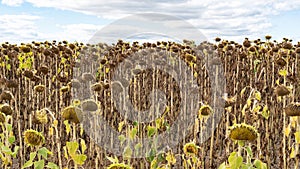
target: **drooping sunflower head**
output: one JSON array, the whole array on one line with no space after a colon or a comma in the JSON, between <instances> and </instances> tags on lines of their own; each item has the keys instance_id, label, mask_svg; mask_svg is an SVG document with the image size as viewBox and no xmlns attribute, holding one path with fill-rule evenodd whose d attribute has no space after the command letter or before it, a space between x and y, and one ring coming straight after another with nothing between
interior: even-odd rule
<instances>
[{"instance_id":1,"label":"drooping sunflower head","mask_svg":"<svg viewBox=\"0 0 300 169\"><path fill-rule=\"evenodd\" d=\"M44 109L36 111L34 117L34 121L38 124L46 124L48 121L47 115L47 111Z\"/></svg>"},{"instance_id":2,"label":"drooping sunflower head","mask_svg":"<svg viewBox=\"0 0 300 169\"><path fill-rule=\"evenodd\" d=\"M43 92L45 90L45 86L43 85L36 85L38 86L34 86L34 91L38 92L39 93Z\"/></svg>"},{"instance_id":3,"label":"drooping sunflower head","mask_svg":"<svg viewBox=\"0 0 300 169\"><path fill-rule=\"evenodd\" d=\"M31 146L38 146L42 145L45 141L45 139L43 135L39 132L35 130L29 129L30 130L26 130L24 133L24 143L25 141L26 145Z\"/></svg>"},{"instance_id":4,"label":"drooping sunflower head","mask_svg":"<svg viewBox=\"0 0 300 169\"><path fill-rule=\"evenodd\" d=\"M10 101L10 100L14 99L14 97L12 93L13 92L7 91L2 91L2 93L0 95L0 100L6 100Z\"/></svg>"},{"instance_id":5,"label":"drooping sunflower head","mask_svg":"<svg viewBox=\"0 0 300 169\"><path fill-rule=\"evenodd\" d=\"M77 124L78 122L79 124L82 117L82 113L80 109L76 107L72 106L67 106L69 107L64 108L62 112L62 117L66 120L68 120Z\"/></svg>"},{"instance_id":6,"label":"drooping sunflower head","mask_svg":"<svg viewBox=\"0 0 300 169\"><path fill-rule=\"evenodd\" d=\"M5 103L4 104L0 104L0 111L6 115L12 115L13 114L13 110L11 106L9 104Z\"/></svg>"},{"instance_id":7,"label":"drooping sunflower head","mask_svg":"<svg viewBox=\"0 0 300 169\"><path fill-rule=\"evenodd\" d=\"M300 116L300 103L296 102L294 103L292 103L288 105L288 106L284 108L285 110L286 115L289 116Z\"/></svg>"},{"instance_id":8,"label":"drooping sunflower head","mask_svg":"<svg viewBox=\"0 0 300 169\"><path fill-rule=\"evenodd\" d=\"M210 115L213 111L211 107L208 105L202 105L199 110L198 113L199 117L200 115L205 116L206 116Z\"/></svg>"},{"instance_id":9,"label":"drooping sunflower head","mask_svg":"<svg viewBox=\"0 0 300 169\"><path fill-rule=\"evenodd\" d=\"M70 88L69 86L63 86L60 88L60 92L63 93L67 92L71 89Z\"/></svg>"},{"instance_id":10,"label":"drooping sunflower head","mask_svg":"<svg viewBox=\"0 0 300 169\"><path fill-rule=\"evenodd\" d=\"M106 168L109 169L134 169L132 167L126 164L122 163L115 163L110 165Z\"/></svg>"},{"instance_id":11,"label":"drooping sunflower head","mask_svg":"<svg viewBox=\"0 0 300 169\"><path fill-rule=\"evenodd\" d=\"M82 103L82 107L83 111L96 111L98 109L98 105L97 104L94 100L90 99L86 100L85 99Z\"/></svg>"},{"instance_id":12,"label":"drooping sunflower head","mask_svg":"<svg viewBox=\"0 0 300 169\"><path fill-rule=\"evenodd\" d=\"M240 140L249 141L253 141L258 137L258 133L256 129L253 126L245 124L246 123L242 123L240 124L235 124L230 128L230 132L229 137L233 140Z\"/></svg>"},{"instance_id":13,"label":"drooping sunflower head","mask_svg":"<svg viewBox=\"0 0 300 169\"><path fill-rule=\"evenodd\" d=\"M189 156L193 156L197 154L198 152L198 146L195 146L197 145L193 142L189 142L191 143L186 143L183 148L184 152L185 155Z\"/></svg>"},{"instance_id":14,"label":"drooping sunflower head","mask_svg":"<svg viewBox=\"0 0 300 169\"><path fill-rule=\"evenodd\" d=\"M290 92L290 91L287 87L283 85L280 85L275 88L275 92L277 96L284 96L289 94Z\"/></svg>"}]
</instances>

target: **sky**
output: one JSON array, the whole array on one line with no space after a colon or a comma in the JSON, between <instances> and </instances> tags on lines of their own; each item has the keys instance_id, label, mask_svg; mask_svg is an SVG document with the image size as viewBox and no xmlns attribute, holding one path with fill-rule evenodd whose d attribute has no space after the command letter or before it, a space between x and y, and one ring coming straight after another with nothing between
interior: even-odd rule
<instances>
[{"instance_id":1,"label":"sky","mask_svg":"<svg viewBox=\"0 0 300 169\"><path fill-rule=\"evenodd\" d=\"M192 26L203 34L207 40L212 41L216 37L220 37L223 39L232 40L240 42L246 37L253 39L259 38L263 39L265 35L272 35L273 39L280 40L285 37L291 39L295 42L300 41L300 24L299 20L300 16L300 0L289 1L283 0L254 0L250 1L242 0L221 1L213 0L147 0L143 1L137 0L126 1L122 0L50 0L0 0L0 43L5 42L16 43L36 41L67 40L87 43L98 32L104 29L118 21L135 14L150 13L158 13L176 17ZM116 34L124 30L124 26L113 28L111 33ZM161 22L173 25L168 27L169 31L173 28L174 22L166 21ZM185 33L175 28L172 31L180 35ZM187 31L190 34L195 33ZM147 35L143 38L149 38ZM181 25L181 28L185 26Z\"/></svg>"}]
</instances>

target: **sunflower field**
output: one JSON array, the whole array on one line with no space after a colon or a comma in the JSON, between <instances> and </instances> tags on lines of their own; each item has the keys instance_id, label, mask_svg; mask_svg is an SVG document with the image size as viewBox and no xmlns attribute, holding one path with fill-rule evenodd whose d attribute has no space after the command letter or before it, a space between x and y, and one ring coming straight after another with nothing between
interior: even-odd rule
<instances>
[{"instance_id":1,"label":"sunflower field","mask_svg":"<svg viewBox=\"0 0 300 169\"><path fill-rule=\"evenodd\" d=\"M247 38L241 43L216 38L214 43L205 41L200 44L185 39L180 43L168 41L159 41L152 43L127 42L120 40L113 44L100 43L96 44L88 44L64 41L52 41L12 44L5 42L0 44L0 168L69 169L134 169L167 169L178 168L193 169L208 168L231 169L247 169L251 168L264 169L300 168L300 118L299 84L300 62L300 42L296 43L286 37L281 41L273 40L268 34L264 39L251 40ZM86 111L92 112L104 118L110 127L120 133L119 142L141 138L151 138L165 132L181 117L179 112L182 102L178 82L166 72L158 69L142 69L138 67L132 70L133 78L119 83L111 83L112 75L119 65L138 52L158 58L167 53L169 58L179 58L190 68L199 88L199 111L192 112L194 125L190 127L185 138L178 143L175 150L159 151L154 147L139 158L134 158L134 150L144 146L139 144L125 148L122 155L116 155L97 144L90 133L85 130L83 120L90 121L89 125L94 125L93 116L87 117ZM125 87L129 87L128 98L136 110L143 111L151 107L150 93L156 88L164 92L167 100L162 110L161 115L151 122L143 122L133 121L121 115L112 98L112 90L121 90ZM221 103L217 103L211 88L215 85L208 71L207 60L212 67L222 69L225 80L222 89ZM217 127L205 138L204 130L210 118ZM216 121L215 104L223 105L219 115L220 119ZM165 60L161 59L156 65L166 65Z\"/></svg>"}]
</instances>

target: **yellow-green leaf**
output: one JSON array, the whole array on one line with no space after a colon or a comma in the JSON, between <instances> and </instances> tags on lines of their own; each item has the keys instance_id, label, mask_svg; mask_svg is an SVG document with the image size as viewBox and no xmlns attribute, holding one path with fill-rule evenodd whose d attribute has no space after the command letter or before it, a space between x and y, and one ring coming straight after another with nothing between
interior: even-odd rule
<instances>
[{"instance_id":1,"label":"yellow-green leaf","mask_svg":"<svg viewBox=\"0 0 300 169\"><path fill-rule=\"evenodd\" d=\"M295 137L296 143L300 144L300 131L298 131L294 133Z\"/></svg>"},{"instance_id":2,"label":"yellow-green leaf","mask_svg":"<svg viewBox=\"0 0 300 169\"><path fill-rule=\"evenodd\" d=\"M76 164L83 165L85 161L87 158L87 156L83 154L75 154L77 155L73 155L72 158Z\"/></svg>"},{"instance_id":3,"label":"yellow-green leaf","mask_svg":"<svg viewBox=\"0 0 300 169\"><path fill-rule=\"evenodd\" d=\"M296 156L296 152L294 148L293 146L290 154L290 158L295 158Z\"/></svg>"},{"instance_id":4,"label":"yellow-green leaf","mask_svg":"<svg viewBox=\"0 0 300 169\"><path fill-rule=\"evenodd\" d=\"M257 92L256 90L255 95L256 100L261 101L261 94L258 90Z\"/></svg>"},{"instance_id":5,"label":"yellow-green leaf","mask_svg":"<svg viewBox=\"0 0 300 169\"><path fill-rule=\"evenodd\" d=\"M118 126L118 130L120 133L123 127L125 122L123 121L119 123Z\"/></svg>"},{"instance_id":6,"label":"yellow-green leaf","mask_svg":"<svg viewBox=\"0 0 300 169\"><path fill-rule=\"evenodd\" d=\"M67 142L66 145L68 152L70 155L71 156L75 155L77 150L78 150L79 144L76 142Z\"/></svg>"},{"instance_id":7,"label":"yellow-green leaf","mask_svg":"<svg viewBox=\"0 0 300 169\"><path fill-rule=\"evenodd\" d=\"M286 71L288 70L283 69L279 70L279 75L283 76L287 76L288 72Z\"/></svg>"},{"instance_id":8,"label":"yellow-green leaf","mask_svg":"<svg viewBox=\"0 0 300 169\"><path fill-rule=\"evenodd\" d=\"M65 119L64 123L66 127L66 132L68 136L71 130L71 127L67 119L66 121Z\"/></svg>"},{"instance_id":9,"label":"yellow-green leaf","mask_svg":"<svg viewBox=\"0 0 300 169\"><path fill-rule=\"evenodd\" d=\"M123 156L125 160L130 159L132 155L132 151L130 147L128 146L126 147L125 148L123 152Z\"/></svg>"}]
</instances>

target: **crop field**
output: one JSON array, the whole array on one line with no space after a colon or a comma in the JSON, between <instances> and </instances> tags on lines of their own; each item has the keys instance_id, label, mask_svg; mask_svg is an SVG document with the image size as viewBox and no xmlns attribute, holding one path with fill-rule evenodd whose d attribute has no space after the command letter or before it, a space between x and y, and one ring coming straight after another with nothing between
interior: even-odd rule
<instances>
[{"instance_id":1,"label":"crop field","mask_svg":"<svg viewBox=\"0 0 300 169\"><path fill-rule=\"evenodd\" d=\"M300 119L299 86L300 60L300 43L285 38L280 41L273 40L271 36L266 36L265 39L246 39L241 43L216 38L214 42L204 42L197 44L189 40L184 40L180 43L168 41L158 41L154 43L128 42L120 40L113 44L88 44L64 41L60 42L52 41L25 43L16 45L5 42L0 45L0 168L69 169L134 169L169 169L173 168L198 169L202 168L237 169L257 168L262 169L300 169ZM142 138L150 139L170 131L177 119L185 120L184 115L180 114L182 106L189 107L191 103L183 102L181 85L188 82L182 77L180 82L159 67L169 64L170 71L176 68L176 63L171 63L161 58L164 54L171 60L180 59L192 72L188 75L196 81L199 100L197 111L190 112L193 124L183 133L185 137L176 144L175 148L168 148L161 152L151 141L151 149L136 156L135 152L144 145L137 143L134 147L125 145L122 154L115 154L97 143L96 139L107 139L106 142L123 144ZM128 88L127 98L133 104L132 110L144 111L150 109L152 102L149 97L154 89L158 89L164 93L166 101L162 108L158 110L161 115L157 116L153 110L145 116L156 118L149 122L132 121L119 111L128 111L116 108L116 102L123 103L123 96L116 101L112 92ZM115 73L121 74L118 68L126 61L129 70L132 66L132 79L124 76L121 83L111 82ZM158 60L152 68L142 69L147 62L129 62L130 58L138 56L136 54L147 55ZM109 127L120 134L117 141L104 133L93 135L98 130ZM107 122L105 125L98 122L99 115ZM223 81L215 80L223 76ZM207 134L207 128L212 129ZM216 85L222 86L216 89Z\"/></svg>"}]
</instances>

